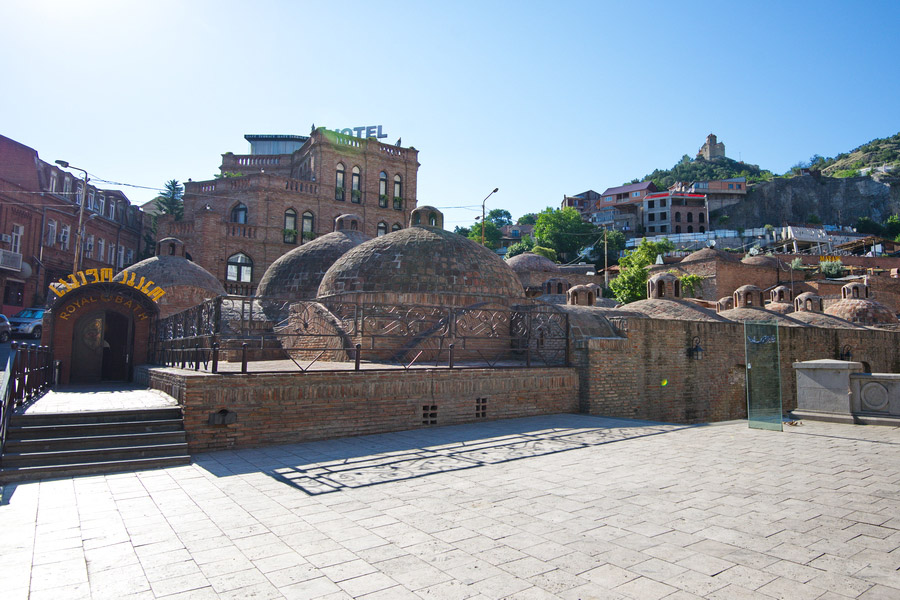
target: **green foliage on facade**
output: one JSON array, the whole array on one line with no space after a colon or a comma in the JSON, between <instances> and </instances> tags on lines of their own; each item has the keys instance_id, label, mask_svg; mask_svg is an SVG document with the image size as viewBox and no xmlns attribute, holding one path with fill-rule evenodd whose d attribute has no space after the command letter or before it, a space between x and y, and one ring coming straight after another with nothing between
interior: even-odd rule
<instances>
[{"instance_id":1,"label":"green foliage on facade","mask_svg":"<svg viewBox=\"0 0 900 600\"><path fill-rule=\"evenodd\" d=\"M620 273L610 284L610 288L618 301L625 304L646 298L646 285L648 273L647 267L655 262L657 256L674 250L674 244L667 239L657 242L651 242L643 238L641 242L634 250L626 251L625 256L619 259Z\"/></svg>"}]
</instances>

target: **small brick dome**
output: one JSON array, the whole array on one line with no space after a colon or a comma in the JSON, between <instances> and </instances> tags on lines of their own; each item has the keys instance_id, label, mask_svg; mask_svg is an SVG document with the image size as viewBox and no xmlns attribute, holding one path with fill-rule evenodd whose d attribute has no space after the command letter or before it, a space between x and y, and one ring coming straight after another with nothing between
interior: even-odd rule
<instances>
[{"instance_id":1,"label":"small brick dome","mask_svg":"<svg viewBox=\"0 0 900 600\"><path fill-rule=\"evenodd\" d=\"M517 273L534 272L546 272L555 273L560 271L559 266L551 260L543 256L529 252L521 253L506 260L507 265Z\"/></svg>"},{"instance_id":2,"label":"small brick dome","mask_svg":"<svg viewBox=\"0 0 900 600\"><path fill-rule=\"evenodd\" d=\"M558 277L554 277L545 281L542 285L542 287L544 294L565 294L572 286L569 280Z\"/></svg>"},{"instance_id":3,"label":"small brick dome","mask_svg":"<svg viewBox=\"0 0 900 600\"><path fill-rule=\"evenodd\" d=\"M344 229L324 235L291 250L272 263L263 275L257 290L257 296L268 298L281 298L293 300L309 300L315 298L322 279L327 270L344 254L351 249L371 239L369 235L357 230Z\"/></svg>"},{"instance_id":4,"label":"small brick dome","mask_svg":"<svg viewBox=\"0 0 900 600\"><path fill-rule=\"evenodd\" d=\"M647 297L651 299L656 298L681 298L681 283L678 277L671 273L667 272L662 273L658 273L650 277L647 282Z\"/></svg>"},{"instance_id":5,"label":"small brick dome","mask_svg":"<svg viewBox=\"0 0 900 600\"><path fill-rule=\"evenodd\" d=\"M521 282L511 268L492 251L460 235L433 227L413 226L368 241L348 251L325 273L317 294L319 298L339 296L343 299L381 303L468 306L484 302L495 302L506 305L525 297Z\"/></svg>"},{"instance_id":6,"label":"small brick dome","mask_svg":"<svg viewBox=\"0 0 900 600\"><path fill-rule=\"evenodd\" d=\"M680 262L683 263L697 262L711 260L720 260L730 262L737 262L740 260L737 256L730 253L710 248L703 248L683 258Z\"/></svg>"},{"instance_id":7,"label":"small brick dome","mask_svg":"<svg viewBox=\"0 0 900 600\"><path fill-rule=\"evenodd\" d=\"M417 207L410 212L410 226L423 226L434 227L439 229L443 229L444 218L442 212L432 206L424 205Z\"/></svg>"},{"instance_id":8,"label":"small brick dome","mask_svg":"<svg viewBox=\"0 0 900 600\"><path fill-rule=\"evenodd\" d=\"M754 307L763 307L764 304L762 291L757 286L751 285L744 285L736 289L733 294L735 308Z\"/></svg>"},{"instance_id":9,"label":"small brick dome","mask_svg":"<svg viewBox=\"0 0 900 600\"><path fill-rule=\"evenodd\" d=\"M718 300L716 304L716 312L721 313L722 311L729 310L734 308L734 300L733 296L727 296Z\"/></svg>"},{"instance_id":10,"label":"small brick dome","mask_svg":"<svg viewBox=\"0 0 900 600\"><path fill-rule=\"evenodd\" d=\"M823 301L822 297L811 292L805 292L798 295L794 300L794 307L796 312L809 312L822 313L824 310Z\"/></svg>"},{"instance_id":11,"label":"small brick dome","mask_svg":"<svg viewBox=\"0 0 900 600\"><path fill-rule=\"evenodd\" d=\"M763 255L759 255L755 256L748 256L742 259L741 263L749 265L778 268L781 263L778 259L773 256Z\"/></svg>"}]
</instances>

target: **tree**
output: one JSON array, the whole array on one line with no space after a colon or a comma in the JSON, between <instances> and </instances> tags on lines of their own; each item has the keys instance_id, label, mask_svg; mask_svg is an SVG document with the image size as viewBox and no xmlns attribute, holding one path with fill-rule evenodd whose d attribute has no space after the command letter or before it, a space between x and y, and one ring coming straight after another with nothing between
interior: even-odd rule
<instances>
[{"instance_id":1,"label":"tree","mask_svg":"<svg viewBox=\"0 0 900 600\"><path fill-rule=\"evenodd\" d=\"M506 258L511 258L515 256L532 250L534 246L534 239L530 236L526 236L520 241L509 246L505 255Z\"/></svg>"},{"instance_id":2,"label":"tree","mask_svg":"<svg viewBox=\"0 0 900 600\"><path fill-rule=\"evenodd\" d=\"M555 262L557 261L557 255L556 251L551 248L549 248L538 246L534 246L531 251L535 254L545 257Z\"/></svg>"},{"instance_id":3,"label":"tree","mask_svg":"<svg viewBox=\"0 0 900 600\"><path fill-rule=\"evenodd\" d=\"M468 237L470 232L470 228L468 227L456 226L454 229L454 233L461 235L464 237Z\"/></svg>"},{"instance_id":4,"label":"tree","mask_svg":"<svg viewBox=\"0 0 900 600\"><path fill-rule=\"evenodd\" d=\"M184 186L175 179L165 182L164 190L156 199L156 204L162 214L169 214L173 215L176 221L182 220L184 213L183 197L184 191Z\"/></svg>"},{"instance_id":5,"label":"tree","mask_svg":"<svg viewBox=\"0 0 900 600\"><path fill-rule=\"evenodd\" d=\"M482 224L484 227L484 245L489 248L496 249L500 247L500 240L502 236L500 229L491 221L486 220L483 224L480 221L469 228L467 238L480 244L482 240Z\"/></svg>"},{"instance_id":6,"label":"tree","mask_svg":"<svg viewBox=\"0 0 900 600\"><path fill-rule=\"evenodd\" d=\"M534 237L537 243L541 246L553 248L560 255L571 257L583 247L594 242L598 234L596 226L583 220L580 213L574 208L567 207L562 209L547 208L539 214L534 229Z\"/></svg>"},{"instance_id":7,"label":"tree","mask_svg":"<svg viewBox=\"0 0 900 600\"><path fill-rule=\"evenodd\" d=\"M658 242L653 242L643 239L638 247L631 251L626 251L625 256L619 259L620 273L610 284L610 288L618 301L624 304L646 298L646 284L648 272L647 266L654 263L658 255L674 250L674 244L665 238Z\"/></svg>"},{"instance_id":8,"label":"tree","mask_svg":"<svg viewBox=\"0 0 900 600\"><path fill-rule=\"evenodd\" d=\"M857 221L855 228L858 233L862 233L876 235L883 235L883 227L869 217L860 217Z\"/></svg>"},{"instance_id":9,"label":"tree","mask_svg":"<svg viewBox=\"0 0 900 600\"><path fill-rule=\"evenodd\" d=\"M884 230L883 235L894 240L900 233L900 217L897 215L891 215L884 223Z\"/></svg>"},{"instance_id":10,"label":"tree","mask_svg":"<svg viewBox=\"0 0 900 600\"><path fill-rule=\"evenodd\" d=\"M509 211L502 209L493 209L486 215L486 220L493 223L498 227L502 227L506 225L512 225L512 219Z\"/></svg>"},{"instance_id":11,"label":"tree","mask_svg":"<svg viewBox=\"0 0 900 600\"><path fill-rule=\"evenodd\" d=\"M537 214L533 213L527 213L518 219L517 222L518 225L535 225L537 218Z\"/></svg>"},{"instance_id":12,"label":"tree","mask_svg":"<svg viewBox=\"0 0 900 600\"><path fill-rule=\"evenodd\" d=\"M625 236L622 232L615 230L607 230L604 243L604 231L598 232L598 239L594 245L590 257L595 263L597 269L601 269L607 265L613 265L618 264L619 254L625 247ZM604 245L606 250L606 256L604 261Z\"/></svg>"}]
</instances>

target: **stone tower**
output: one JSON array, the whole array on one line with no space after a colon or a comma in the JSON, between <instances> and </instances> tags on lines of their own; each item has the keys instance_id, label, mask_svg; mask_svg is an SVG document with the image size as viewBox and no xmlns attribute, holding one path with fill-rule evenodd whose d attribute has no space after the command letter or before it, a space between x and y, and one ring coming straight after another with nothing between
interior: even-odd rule
<instances>
[{"instance_id":1,"label":"stone tower","mask_svg":"<svg viewBox=\"0 0 900 600\"><path fill-rule=\"evenodd\" d=\"M707 136L706 141L697 154L697 158L702 158L708 161L720 158L725 158L725 147L724 143L718 142L716 135L711 133Z\"/></svg>"}]
</instances>

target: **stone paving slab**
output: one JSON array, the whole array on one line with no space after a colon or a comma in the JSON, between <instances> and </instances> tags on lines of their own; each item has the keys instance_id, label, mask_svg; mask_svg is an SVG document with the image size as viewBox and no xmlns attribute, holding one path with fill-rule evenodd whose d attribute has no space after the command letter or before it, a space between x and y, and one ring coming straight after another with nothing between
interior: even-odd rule
<instances>
[{"instance_id":1,"label":"stone paving slab","mask_svg":"<svg viewBox=\"0 0 900 600\"><path fill-rule=\"evenodd\" d=\"M37 414L129 410L164 408L178 407L178 401L161 391L147 388L136 388L129 384L104 384L98 385L65 386L51 390L33 402L18 407L13 414Z\"/></svg>"},{"instance_id":2,"label":"stone paving slab","mask_svg":"<svg viewBox=\"0 0 900 600\"><path fill-rule=\"evenodd\" d=\"M900 429L809 422L781 433L748 429L745 422L691 427L571 415L557 415L195 456L193 465L141 472L7 485L0 508L0 573L4 600L31 598L347 598L376 599L681 598L764 599L900 598Z\"/></svg>"}]
</instances>

